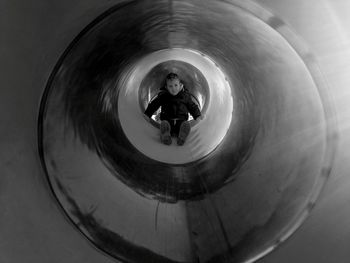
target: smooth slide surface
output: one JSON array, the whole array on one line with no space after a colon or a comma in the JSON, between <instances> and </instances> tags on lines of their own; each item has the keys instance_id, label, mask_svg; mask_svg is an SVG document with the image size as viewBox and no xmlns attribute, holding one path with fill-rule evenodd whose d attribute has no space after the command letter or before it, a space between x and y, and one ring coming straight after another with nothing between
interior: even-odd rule
<instances>
[{"instance_id":1,"label":"smooth slide surface","mask_svg":"<svg viewBox=\"0 0 350 263\"><path fill-rule=\"evenodd\" d=\"M99 248L118 259L137 263L147 255L154 262L223 262L227 260L241 261L260 257L291 234L304 218L313 204L330 168L332 159L332 132L328 120L331 111L311 55L290 31L284 31L282 22L262 9L254 15L255 5L207 1L202 7L198 1L145 2L126 2L113 8L90 24L65 52L52 74L43 100L40 123L42 127L41 145L43 161L53 191L68 216L81 232ZM186 147L165 146L158 142L158 130L143 119L140 98L144 77L155 67L162 63L174 60L190 64L201 72L208 84L205 119L194 126ZM174 63L168 71L181 71ZM131 22L128 13L136 14Z\"/></svg>"},{"instance_id":2,"label":"smooth slide surface","mask_svg":"<svg viewBox=\"0 0 350 263\"><path fill-rule=\"evenodd\" d=\"M10 150L4 157L21 153L27 165L13 164L5 158L0 201L7 205L1 222L6 226L17 224L11 239L7 230L3 228L4 240L0 261L9 262L37 262L39 257L44 262L220 262L254 262L273 251L299 228L314 206L334 164L338 131L331 97L314 55L297 35L279 18L253 1L206 1L200 0L178 1L147 0L94 3L84 16L67 19L71 23L61 24L63 33L44 52L51 65L42 64L36 70L26 65L22 76L37 76L28 89L5 89L5 95L16 97L16 103L9 99L2 104L18 127L17 134L7 127L7 135L23 134L16 145L22 145L23 149ZM164 78L168 72L176 72L201 108L204 120L191 120L191 132L184 146L160 144L157 117L149 123L143 117L143 110L164 84ZM88 4L74 7L62 4L62 13L78 10ZM28 11L28 15L46 7L43 3ZM64 246L70 247L69 251L57 256ZM31 53L28 46L22 63ZM49 240L59 243L53 248ZM25 256L13 253L19 249ZM43 20L36 26L45 27ZM21 242L33 238L33 243ZM46 27L47 35L53 30ZM33 209L18 209L29 206Z\"/></svg>"},{"instance_id":3,"label":"smooth slide surface","mask_svg":"<svg viewBox=\"0 0 350 263\"><path fill-rule=\"evenodd\" d=\"M219 145L225 136L229 128L234 113L233 106L233 96L230 85L223 73L211 59L194 51L176 48L178 49L162 50L154 53L137 62L137 67L127 74L128 78L123 84L118 96L118 114L124 133L131 143L140 151L151 158L161 162L172 164L182 164L196 161L210 153ZM159 132L158 128L146 123L140 111L139 103L139 90L143 88L141 83L150 68L166 61L171 61L178 60L192 65L200 71L207 78L208 86L206 106L206 111L202 113L205 117L203 121L198 122L198 125L193 125L186 144L182 147L175 146L175 139L171 147L163 145L159 142ZM178 71L176 65L172 68L168 69ZM167 75L163 73L163 78ZM194 74L193 78L197 78Z\"/></svg>"}]
</instances>

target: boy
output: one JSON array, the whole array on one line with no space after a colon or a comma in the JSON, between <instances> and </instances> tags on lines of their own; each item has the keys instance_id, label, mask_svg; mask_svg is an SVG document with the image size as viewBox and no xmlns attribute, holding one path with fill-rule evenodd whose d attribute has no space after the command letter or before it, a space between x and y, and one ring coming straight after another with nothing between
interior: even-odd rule
<instances>
[{"instance_id":1,"label":"boy","mask_svg":"<svg viewBox=\"0 0 350 263\"><path fill-rule=\"evenodd\" d=\"M203 119L200 111L197 105L192 101L191 94L185 90L177 74L173 73L169 73L166 77L166 83L165 90L161 90L158 95L148 106L144 113L149 119L157 109L161 106L160 121L161 119L160 130L160 134L161 142L169 146L172 142L171 136L173 135L177 137L177 144L182 145L185 143L186 139L190 132L191 127L188 121L188 112L192 115L195 120L198 118Z\"/></svg>"}]
</instances>

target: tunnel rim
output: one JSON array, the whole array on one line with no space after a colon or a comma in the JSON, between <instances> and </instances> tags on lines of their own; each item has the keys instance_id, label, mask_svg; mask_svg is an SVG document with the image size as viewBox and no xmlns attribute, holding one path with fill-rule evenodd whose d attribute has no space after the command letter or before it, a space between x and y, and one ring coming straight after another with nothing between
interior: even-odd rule
<instances>
[{"instance_id":1,"label":"tunnel rim","mask_svg":"<svg viewBox=\"0 0 350 263\"><path fill-rule=\"evenodd\" d=\"M221 153L216 150L222 146L228 131L233 125L232 121L237 113L235 112L236 102L236 88L234 84L228 80L225 70L219 66L219 64L208 55L193 48L177 47L171 47L163 49L159 49L149 53L137 61L137 68L133 65L124 72L127 77L122 81L122 87L118 92L118 106L119 120L123 133L130 143L139 153L161 164L174 167L189 167L198 162L208 158L211 159ZM144 137L140 146L140 136L146 136L139 132L139 136L135 136L134 129L130 129L131 123L135 123L136 119L143 115L140 111L139 100L140 84L145 78L143 77L150 72L143 73L141 65L148 65L147 60L155 61L154 66L152 69L170 61L177 61L189 65L203 75L202 79L206 81L205 89L209 90L203 94L208 94L206 101L208 115L202 120L193 120L193 122L198 122L198 126L202 126L204 122L209 121L210 114L214 115L217 110L211 112L210 107L215 108L214 103L222 100L227 100L228 104L218 103L221 116L227 120L221 121L216 128L216 133L221 132L222 134L212 141L210 145L207 143L205 150L196 155L192 154L192 159L172 160L166 160L148 153L147 147L144 146L144 141L148 142L159 147L164 146L159 142L155 143L150 139L151 135ZM130 106L137 108L137 114L134 114L133 122L128 120L130 120L124 110ZM207 132L215 130L212 126L209 130L195 125L193 131L198 128ZM147 123L143 116L142 121L144 127L151 124L151 127L158 128L151 123ZM209 74L214 74L217 78L206 78L205 73ZM168 153L174 154L174 151L169 151L169 145L164 150ZM137 101L130 103L126 98L136 99L137 96ZM235 135L241 130L238 128ZM203 142L203 138L200 138L200 142ZM179 148L186 148L185 144L184 146ZM143 76L138 78L134 76ZM244 155L240 160L244 159ZM192 130L189 136L191 136Z\"/></svg>"},{"instance_id":2,"label":"tunnel rim","mask_svg":"<svg viewBox=\"0 0 350 263\"><path fill-rule=\"evenodd\" d=\"M102 20L120 8L129 4L131 2L123 2L109 8L101 14L98 14L96 18L91 22L73 39L55 64L52 71L50 71L48 80L44 88L43 94L40 100L39 112L37 120L37 147L40 159L41 166L44 171L48 187L63 215L72 225L77 232L90 241L90 243L102 253L114 259L120 260L124 262L123 258L110 253L102 248L92 239L79 228L65 208L61 203L52 185L48 171L42 142L43 134L43 120L47 102L47 98L51 91L51 85L62 63L68 54L82 36ZM328 104L325 115L327 120L327 139L326 153L328 164L333 163L336 150L336 145L338 140L337 123L333 118L335 114L332 102L323 95L321 98L322 104ZM310 212L313 206L303 211L304 217L297 216L297 222L291 222L294 227L288 227L290 233L278 235L282 237L274 243L270 248L245 262L254 262L274 250L280 243L284 241L299 228ZM299 49L298 55L304 62L313 80L318 83L316 86L326 87L326 90L317 88L318 92L328 93L328 88L320 74L318 66L315 61L306 61L303 55L304 49ZM270 13L268 14L272 15L267 18L262 14L255 10L258 6L258 10L266 11L266 9L249 0L244 3L237 2L236 0L231 1L225 1L235 6L240 7L266 23L268 23L270 18L275 16ZM284 36L285 31L274 28L291 46L294 50L298 51L296 47L291 44L297 38L291 33L287 33L293 35L291 43L288 41L288 37ZM322 171L322 178L326 181L331 171L328 165ZM321 191L324 187L324 182L321 186L311 200L316 200ZM318 76L317 81L315 75ZM331 117L329 120L327 116ZM330 121L332 125L328 122Z\"/></svg>"}]
</instances>

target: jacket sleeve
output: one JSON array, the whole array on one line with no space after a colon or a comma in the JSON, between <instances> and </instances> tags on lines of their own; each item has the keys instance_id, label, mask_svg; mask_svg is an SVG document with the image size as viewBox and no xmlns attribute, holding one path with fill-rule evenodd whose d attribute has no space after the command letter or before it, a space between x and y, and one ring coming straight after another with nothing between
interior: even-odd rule
<instances>
[{"instance_id":1,"label":"jacket sleeve","mask_svg":"<svg viewBox=\"0 0 350 263\"><path fill-rule=\"evenodd\" d=\"M192 116L195 120L196 119L200 116L201 116L201 112L198 106L195 102L194 103L190 94L188 94L187 105L189 112Z\"/></svg>"},{"instance_id":2,"label":"jacket sleeve","mask_svg":"<svg viewBox=\"0 0 350 263\"><path fill-rule=\"evenodd\" d=\"M151 118L154 112L158 110L161 105L162 98L161 94L158 94L148 105L144 113L146 113L144 114Z\"/></svg>"}]
</instances>

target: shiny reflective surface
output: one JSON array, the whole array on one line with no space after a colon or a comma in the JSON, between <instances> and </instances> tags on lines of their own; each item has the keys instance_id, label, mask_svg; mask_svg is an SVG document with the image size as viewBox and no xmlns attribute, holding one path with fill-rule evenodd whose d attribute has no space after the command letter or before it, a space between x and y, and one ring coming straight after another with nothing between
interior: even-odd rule
<instances>
[{"instance_id":1,"label":"shiny reflective surface","mask_svg":"<svg viewBox=\"0 0 350 263\"><path fill-rule=\"evenodd\" d=\"M90 25L66 51L52 75L42 105L42 155L45 168L54 193L70 219L95 245L112 256L127 262L138 262L147 256L154 262L241 262L258 258L284 240L300 223L316 198L330 168L332 157L332 131L328 122L329 108L315 75L310 70L310 58L280 35L278 29L284 25L267 12L252 5L258 12L254 15L243 6L219 2L188 1L182 2L145 1L141 3L128 2L113 9ZM197 161L177 165L156 161L138 151L125 128L128 123L142 123L135 117L123 123L120 105L129 98L122 84L129 79L129 69L136 65L147 55L157 51L177 47L200 51L213 58L224 73L234 95L233 114L228 131L214 151ZM207 114L220 115L213 104ZM127 20L130 13L137 14L133 21Z\"/></svg>"},{"instance_id":2,"label":"shiny reflective surface","mask_svg":"<svg viewBox=\"0 0 350 263\"><path fill-rule=\"evenodd\" d=\"M127 79L117 88L120 89L118 96L118 116L124 133L131 143L135 147L146 156L163 163L174 164L181 164L192 163L206 156L212 152L216 155L215 150L225 136L232 122L232 115L235 114L234 105L234 98L232 89L221 71L212 60L204 55L194 51L176 48L176 49L163 50L155 52L138 61L134 68L127 73ZM202 110L204 120L196 121L196 125L192 125L192 128L186 143L183 147L178 147L173 139L173 145L169 146L161 144L159 138L159 128L151 125L144 120L142 115L143 111L139 107L139 94L150 67L159 66L159 63L164 63L177 58L180 62L189 63L197 69L204 76L207 86L203 85L202 89L208 98ZM163 78L167 75L163 73L157 77ZM195 83L196 74L193 74L193 78L192 82ZM186 74L179 74L180 77L184 76L186 80ZM189 178L183 180L186 181L192 180ZM187 74L192 72L187 70ZM195 90L189 87L189 90Z\"/></svg>"}]
</instances>

